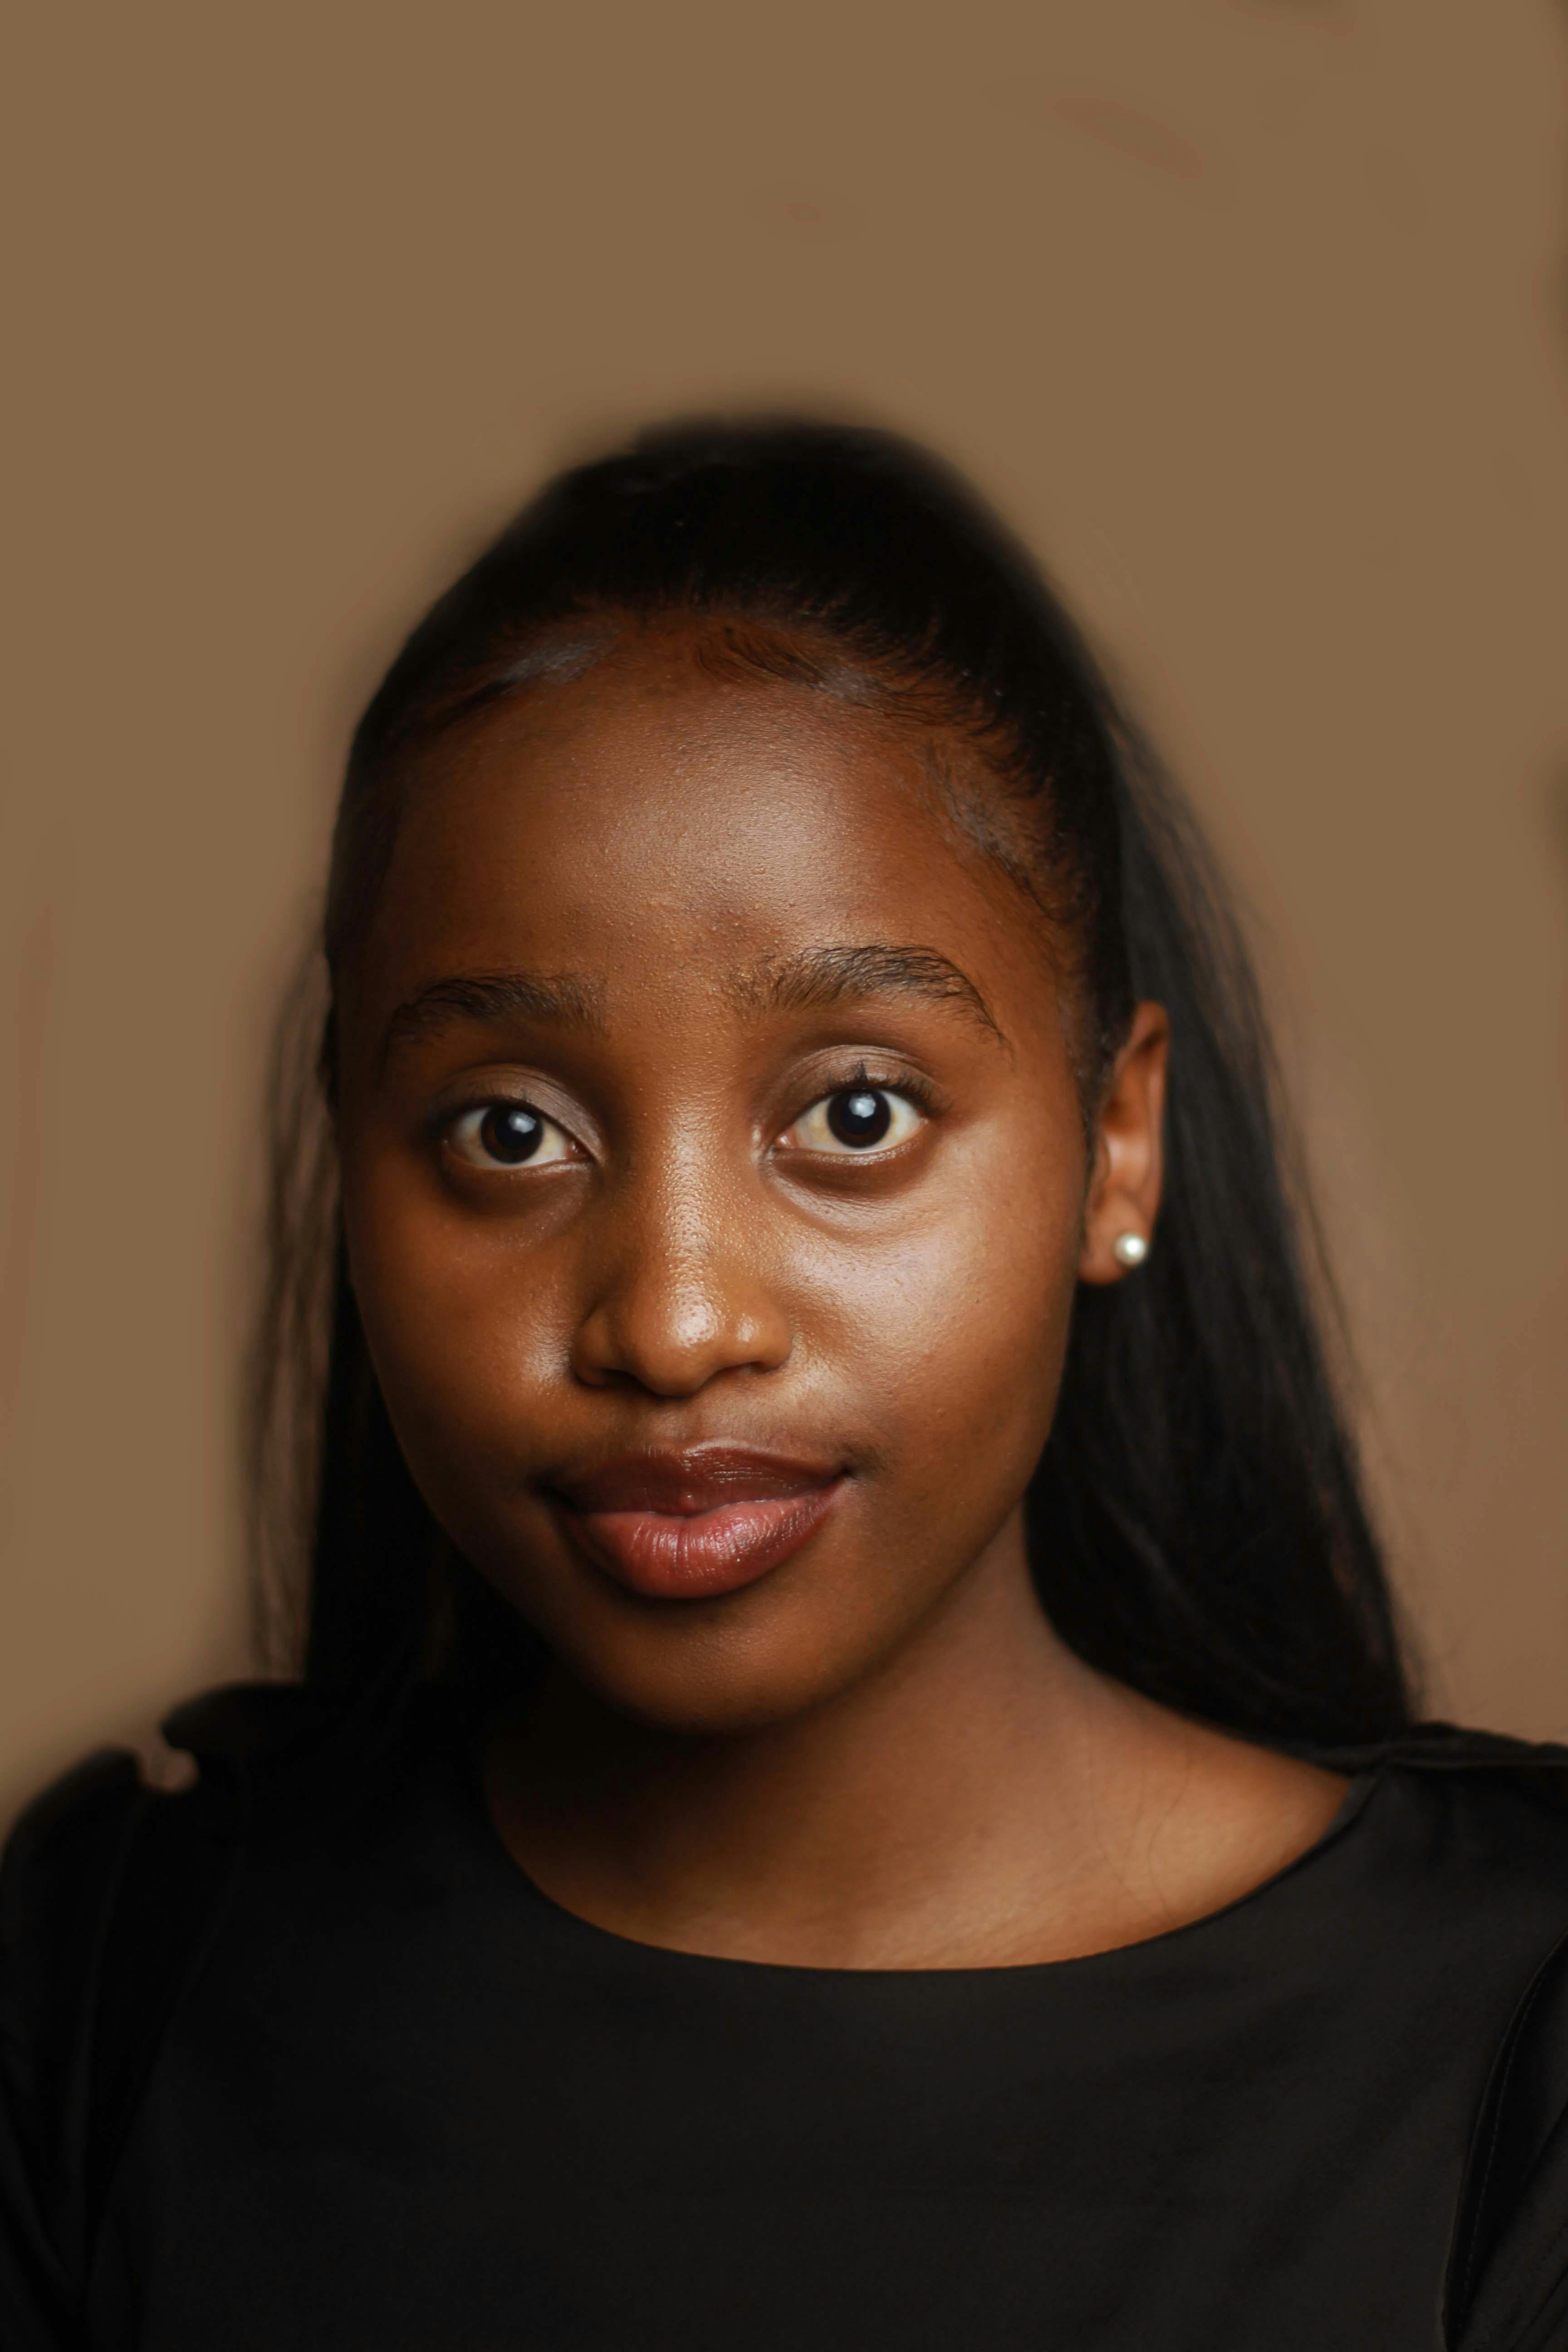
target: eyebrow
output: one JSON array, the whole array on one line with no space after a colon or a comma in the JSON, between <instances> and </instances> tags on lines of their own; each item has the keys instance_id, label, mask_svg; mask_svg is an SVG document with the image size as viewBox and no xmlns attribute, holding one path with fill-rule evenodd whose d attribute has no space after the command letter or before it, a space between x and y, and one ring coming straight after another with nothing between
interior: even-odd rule
<instances>
[{"instance_id":1,"label":"eyebrow","mask_svg":"<svg viewBox=\"0 0 1568 2352\"><path fill-rule=\"evenodd\" d=\"M748 1013L817 1010L879 995L900 995L956 1009L1001 1044L1007 1043L977 987L952 960L925 946L875 944L815 946L783 959L767 959L730 979L724 992L737 1009ZM396 1008L389 1018L380 1052L383 1065L398 1047L436 1035L450 1025L466 1023L500 1026L518 1018L603 1035L606 1028L604 983L585 974L511 971L448 975L433 981Z\"/></svg>"},{"instance_id":2,"label":"eyebrow","mask_svg":"<svg viewBox=\"0 0 1568 2352\"><path fill-rule=\"evenodd\" d=\"M978 988L956 964L935 950L915 945L866 944L813 947L783 960L767 960L731 982L731 996L743 1010L757 1012L825 1009L848 1001L881 995L902 995L930 1003L952 1005L1002 1045L1007 1042Z\"/></svg>"},{"instance_id":3,"label":"eyebrow","mask_svg":"<svg viewBox=\"0 0 1568 2352\"><path fill-rule=\"evenodd\" d=\"M495 1025L521 1018L597 1034L605 1029L603 984L583 974L509 971L447 975L431 982L396 1008L388 1021L380 1053L383 1064L397 1047L434 1035L453 1024L470 1023Z\"/></svg>"}]
</instances>

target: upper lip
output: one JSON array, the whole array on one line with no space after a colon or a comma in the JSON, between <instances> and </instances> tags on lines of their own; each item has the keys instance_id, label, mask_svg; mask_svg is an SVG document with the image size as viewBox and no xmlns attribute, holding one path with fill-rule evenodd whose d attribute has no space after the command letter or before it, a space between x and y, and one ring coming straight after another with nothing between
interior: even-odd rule
<instances>
[{"instance_id":1,"label":"upper lip","mask_svg":"<svg viewBox=\"0 0 1568 2352\"><path fill-rule=\"evenodd\" d=\"M843 1469L838 1461L720 1442L628 1454L550 1480L551 1485L573 1507L582 1512L649 1511L676 1516L694 1516L731 1504L782 1497L828 1485Z\"/></svg>"}]
</instances>

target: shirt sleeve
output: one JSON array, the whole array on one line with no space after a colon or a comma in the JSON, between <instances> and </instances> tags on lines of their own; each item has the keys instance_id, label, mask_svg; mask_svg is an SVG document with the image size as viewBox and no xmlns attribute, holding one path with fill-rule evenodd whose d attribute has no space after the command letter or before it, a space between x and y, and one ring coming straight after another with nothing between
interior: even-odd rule
<instances>
[{"instance_id":1,"label":"shirt sleeve","mask_svg":"<svg viewBox=\"0 0 1568 2352\"><path fill-rule=\"evenodd\" d=\"M143 1795L131 1754L114 1749L90 1759L37 1800L21 1817L0 1860L0 2344L6 2352L80 2352L79 2289L84 2253L83 2154L89 2104L89 2057L103 1940L127 1837Z\"/></svg>"},{"instance_id":2,"label":"shirt sleeve","mask_svg":"<svg viewBox=\"0 0 1568 2352\"><path fill-rule=\"evenodd\" d=\"M1447 2342L1452 2352L1560 2352L1568 2342L1568 1941L1566 1937L1544 1960L1520 2004L1498 2053L1468 2160L1461 2218L1448 2284Z\"/></svg>"},{"instance_id":3,"label":"shirt sleeve","mask_svg":"<svg viewBox=\"0 0 1568 2352\"><path fill-rule=\"evenodd\" d=\"M1459 2331L1449 2338L1455 2352L1562 2352L1568 2340L1568 2116L1560 2119L1504 2231L1489 2253Z\"/></svg>"}]
</instances>

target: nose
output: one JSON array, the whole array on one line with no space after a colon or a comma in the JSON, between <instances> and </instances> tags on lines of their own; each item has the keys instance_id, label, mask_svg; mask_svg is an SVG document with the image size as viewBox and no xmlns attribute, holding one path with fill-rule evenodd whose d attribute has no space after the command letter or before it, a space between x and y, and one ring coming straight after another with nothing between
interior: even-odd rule
<instances>
[{"instance_id":1,"label":"nose","mask_svg":"<svg viewBox=\"0 0 1568 2352\"><path fill-rule=\"evenodd\" d=\"M792 1324L770 1272L757 1204L721 1184L712 1170L667 1168L639 1183L627 1183L604 1206L603 1244L591 1268L570 1357L574 1376L589 1386L610 1387L631 1383L660 1398L691 1397L725 1371L775 1370L787 1360L793 1343Z\"/></svg>"}]
</instances>

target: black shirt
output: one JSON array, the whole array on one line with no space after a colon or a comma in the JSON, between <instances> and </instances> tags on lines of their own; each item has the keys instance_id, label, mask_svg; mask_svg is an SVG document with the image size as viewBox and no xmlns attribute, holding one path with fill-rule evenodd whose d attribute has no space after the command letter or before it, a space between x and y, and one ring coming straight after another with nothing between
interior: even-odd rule
<instances>
[{"instance_id":1,"label":"black shirt","mask_svg":"<svg viewBox=\"0 0 1568 2352\"><path fill-rule=\"evenodd\" d=\"M1494 2052L1538 1966L1568 1929L1568 1819L1508 1774L1388 1761L1359 1777L1330 1832L1292 1867L1218 1915L1142 1943L1080 1960L974 1970L841 1971L712 1959L637 1945L570 1916L530 1885L490 1826L462 1744L444 1732L416 1740L374 1799L298 1806L247 1839L160 2049L108 2190L85 2292L85 2334L68 2332L69 2255L48 2238L58 2202L22 2003L3 2020L14 2143L2 2159L12 2253L0 2256L0 2341L9 2352L76 2345L122 2352L835 2352L836 2347L996 2352L1434 2352L1462 2168ZM1568 2278L1568 2199L1537 2217L1490 2297L1486 2352L1567 2342L1542 2319Z\"/></svg>"}]
</instances>

